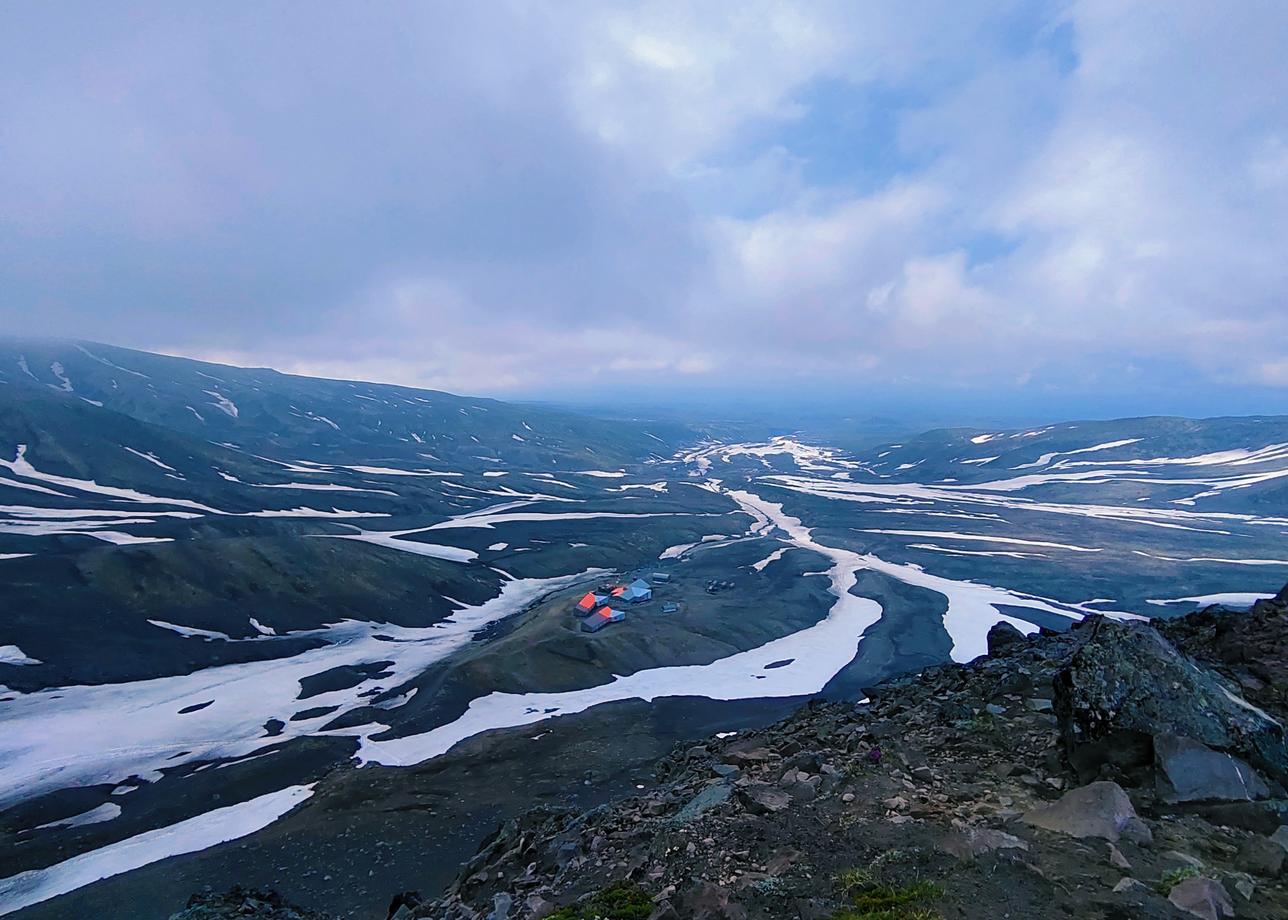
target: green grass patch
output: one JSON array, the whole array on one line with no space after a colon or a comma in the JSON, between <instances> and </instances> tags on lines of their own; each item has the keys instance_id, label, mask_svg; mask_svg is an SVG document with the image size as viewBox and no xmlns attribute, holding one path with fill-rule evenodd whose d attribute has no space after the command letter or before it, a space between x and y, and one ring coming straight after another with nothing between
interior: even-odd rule
<instances>
[{"instance_id":1,"label":"green grass patch","mask_svg":"<svg viewBox=\"0 0 1288 920\"><path fill-rule=\"evenodd\" d=\"M940 885L927 880L919 880L903 885L886 884L879 881L870 869L856 868L839 874L834 880L850 904L833 914L832 920L937 920L939 915L925 905L941 896L943 891Z\"/></svg>"},{"instance_id":2,"label":"green grass patch","mask_svg":"<svg viewBox=\"0 0 1288 920\"><path fill-rule=\"evenodd\" d=\"M1186 866L1164 873L1158 884L1157 889L1163 896L1167 896L1173 887L1190 878L1197 877L1201 874L1200 870L1192 866Z\"/></svg>"},{"instance_id":3,"label":"green grass patch","mask_svg":"<svg viewBox=\"0 0 1288 920\"><path fill-rule=\"evenodd\" d=\"M562 908L549 915L546 920L647 920L655 906L649 893L638 886L628 882L615 882L581 903Z\"/></svg>"}]
</instances>

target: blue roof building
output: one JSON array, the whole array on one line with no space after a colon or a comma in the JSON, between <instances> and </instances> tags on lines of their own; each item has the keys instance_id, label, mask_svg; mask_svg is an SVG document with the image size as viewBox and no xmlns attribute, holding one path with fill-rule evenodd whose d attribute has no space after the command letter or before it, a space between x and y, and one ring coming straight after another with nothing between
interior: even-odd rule
<instances>
[{"instance_id":1,"label":"blue roof building","mask_svg":"<svg viewBox=\"0 0 1288 920\"><path fill-rule=\"evenodd\" d=\"M637 579L626 587L625 591L620 595L621 599L630 603L638 603L650 600L652 599L652 589L650 585L641 579Z\"/></svg>"}]
</instances>

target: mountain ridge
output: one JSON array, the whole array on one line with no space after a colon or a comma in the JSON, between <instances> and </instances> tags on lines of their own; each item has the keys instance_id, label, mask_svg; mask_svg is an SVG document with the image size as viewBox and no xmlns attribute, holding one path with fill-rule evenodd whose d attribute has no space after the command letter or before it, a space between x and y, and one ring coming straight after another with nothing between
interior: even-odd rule
<instances>
[{"instance_id":1,"label":"mountain ridge","mask_svg":"<svg viewBox=\"0 0 1288 920\"><path fill-rule=\"evenodd\" d=\"M47 391L189 434L265 453L307 452L317 459L396 457L413 460L446 452L448 461L475 459L474 452L509 461L547 459L616 462L641 460L697 436L689 429L671 422L650 423L646 434L639 424L608 420L557 410L406 386L295 375L271 369L242 368L82 341L60 340L40 341L0 340L0 380L14 386Z\"/></svg>"}]
</instances>

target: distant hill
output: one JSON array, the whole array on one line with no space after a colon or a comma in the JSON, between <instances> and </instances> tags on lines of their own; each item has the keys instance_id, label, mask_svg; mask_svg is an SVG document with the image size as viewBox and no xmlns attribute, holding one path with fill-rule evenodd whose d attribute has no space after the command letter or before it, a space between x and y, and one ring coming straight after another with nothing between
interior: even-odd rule
<instances>
[{"instance_id":1,"label":"distant hill","mask_svg":"<svg viewBox=\"0 0 1288 920\"><path fill-rule=\"evenodd\" d=\"M517 464L557 465L636 462L653 455L669 456L675 446L694 437L692 430L674 422L605 421L565 412L407 387L297 376L266 369L248 369L160 355L91 342L0 340L0 382L11 385L0 390L0 400L10 401L15 390L57 395L69 405L98 407L177 432L281 459L296 455L324 461L367 460L379 456L474 466L492 459Z\"/></svg>"}]
</instances>

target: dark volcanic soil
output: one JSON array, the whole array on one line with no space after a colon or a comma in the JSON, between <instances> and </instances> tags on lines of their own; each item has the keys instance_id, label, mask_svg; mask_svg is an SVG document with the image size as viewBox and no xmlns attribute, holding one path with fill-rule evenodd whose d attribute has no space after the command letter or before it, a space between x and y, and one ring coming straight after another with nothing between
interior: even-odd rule
<instances>
[{"instance_id":1,"label":"dark volcanic soil","mask_svg":"<svg viewBox=\"0 0 1288 920\"><path fill-rule=\"evenodd\" d=\"M775 721L801 704L800 700L725 702L674 698L649 705L635 702L610 705L523 729L491 733L466 742L446 756L416 768L340 768L327 775L306 805L257 835L193 855L177 857L98 883L17 913L20 920L62 920L81 916L104 920L159 920L180 909L194 892L224 890L236 884L279 891L291 902L339 917L382 918L391 892L413 887L429 893L441 889L500 823L541 803L586 809L655 786L654 764L680 742Z\"/></svg>"}]
</instances>

